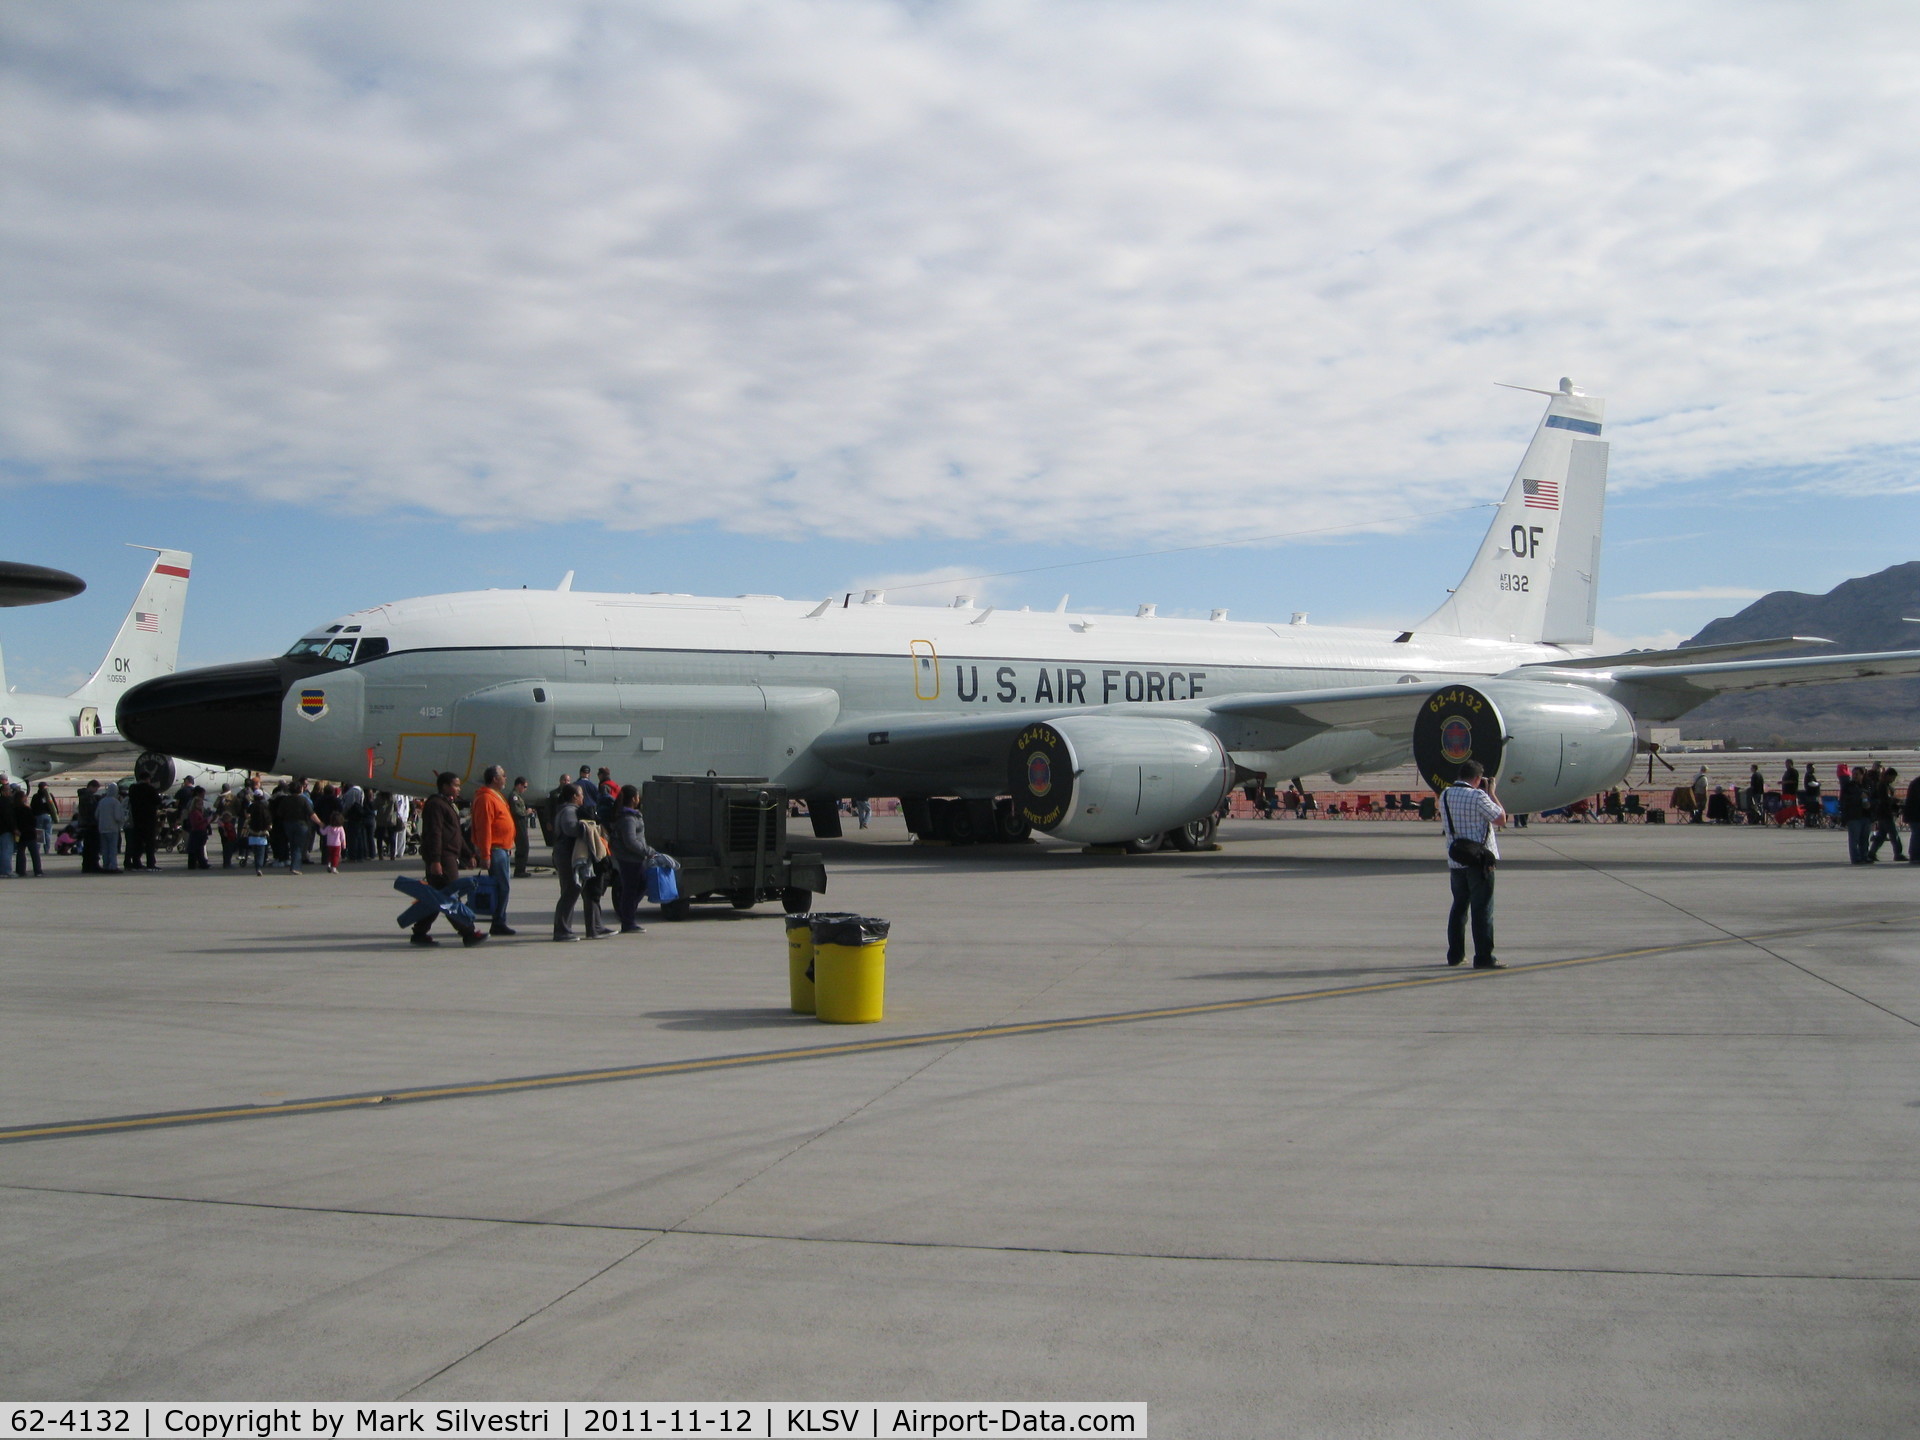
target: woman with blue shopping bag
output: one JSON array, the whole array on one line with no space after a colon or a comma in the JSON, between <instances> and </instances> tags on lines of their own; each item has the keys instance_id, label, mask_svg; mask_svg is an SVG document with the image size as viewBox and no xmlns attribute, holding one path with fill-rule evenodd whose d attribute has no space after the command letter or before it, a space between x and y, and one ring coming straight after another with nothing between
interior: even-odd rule
<instances>
[{"instance_id":1,"label":"woman with blue shopping bag","mask_svg":"<svg viewBox=\"0 0 1920 1440\"><path fill-rule=\"evenodd\" d=\"M611 825L610 844L618 872L615 906L622 934L642 933L645 928L637 923L637 909L643 898L661 904L661 884L671 884L677 861L647 845L637 788L628 784L619 789Z\"/></svg>"}]
</instances>

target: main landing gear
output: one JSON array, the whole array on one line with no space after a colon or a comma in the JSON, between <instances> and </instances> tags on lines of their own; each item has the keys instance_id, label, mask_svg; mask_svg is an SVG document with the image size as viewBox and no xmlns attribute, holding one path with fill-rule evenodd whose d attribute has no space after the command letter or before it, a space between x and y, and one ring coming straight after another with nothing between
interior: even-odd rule
<instances>
[{"instance_id":1,"label":"main landing gear","mask_svg":"<svg viewBox=\"0 0 1920 1440\"><path fill-rule=\"evenodd\" d=\"M939 798L902 800L902 812L908 827L922 843L942 843L955 846L981 844L1021 844L1031 840L1031 827L1017 817L1010 797L994 800Z\"/></svg>"},{"instance_id":2,"label":"main landing gear","mask_svg":"<svg viewBox=\"0 0 1920 1440\"><path fill-rule=\"evenodd\" d=\"M1127 842L1126 849L1129 854L1153 854L1166 847L1183 852L1199 851L1211 847L1217 827L1217 818L1210 815L1192 821L1168 831L1141 836Z\"/></svg>"},{"instance_id":3,"label":"main landing gear","mask_svg":"<svg viewBox=\"0 0 1920 1440\"><path fill-rule=\"evenodd\" d=\"M1031 840L1031 827L1017 817L1010 797L990 801L943 798L902 800L902 813L909 829L921 842L957 846L984 844L1021 844ZM1152 854L1164 848L1187 852L1203 850L1212 846L1218 822L1211 814L1170 830L1141 836L1126 843L1128 854Z\"/></svg>"}]
</instances>

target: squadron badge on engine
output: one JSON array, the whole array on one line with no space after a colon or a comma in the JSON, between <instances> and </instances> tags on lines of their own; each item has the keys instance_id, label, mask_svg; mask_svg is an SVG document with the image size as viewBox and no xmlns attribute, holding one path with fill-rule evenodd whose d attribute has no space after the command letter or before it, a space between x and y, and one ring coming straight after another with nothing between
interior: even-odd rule
<instances>
[{"instance_id":1,"label":"squadron badge on engine","mask_svg":"<svg viewBox=\"0 0 1920 1440\"><path fill-rule=\"evenodd\" d=\"M1026 727L1017 737L1009 756L1008 773L1015 815L1025 825L1044 830L1059 824L1066 816L1073 797L1075 772L1072 752L1064 738L1050 724L1038 723Z\"/></svg>"},{"instance_id":2,"label":"squadron badge on engine","mask_svg":"<svg viewBox=\"0 0 1920 1440\"><path fill-rule=\"evenodd\" d=\"M1052 768L1049 756L1043 752L1032 752L1027 758L1027 792L1035 798L1042 798L1050 793L1052 786Z\"/></svg>"},{"instance_id":3,"label":"squadron badge on engine","mask_svg":"<svg viewBox=\"0 0 1920 1440\"><path fill-rule=\"evenodd\" d=\"M1422 777L1436 792L1457 780L1459 768L1469 760L1478 761L1488 775L1498 775L1505 745L1503 720L1487 696L1472 686L1455 683L1433 693L1422 704L1413 726L1413 753Z\"/></svg>"}]
</instances>

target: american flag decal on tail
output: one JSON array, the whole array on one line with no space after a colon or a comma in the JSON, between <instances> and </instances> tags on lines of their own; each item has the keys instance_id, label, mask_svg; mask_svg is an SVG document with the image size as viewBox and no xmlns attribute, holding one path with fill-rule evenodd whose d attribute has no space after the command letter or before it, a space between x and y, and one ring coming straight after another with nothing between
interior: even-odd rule
<instances>
[{"instance_id":1,"label":"american flag decal on tail","mask_svg":"<svg viewBox=\"0 0 1920 1440\"><path fill-rule=\"evenodd\" d=\"M1557 511L1559 507L1559 482L1528 479L1522 480L1525 507Z\"/></svg>"},{"instance_id":2,"label":"american flag decal on tail","mask_svg":"<svg viewBox=\"0 0 1920 1440\"><path fill-rule=\"evenodd\" d=\"M157 613L136 611L134 615L137 630L150 633L158 633L159 627L159 617Z\"/></svg>"}]
</instances>

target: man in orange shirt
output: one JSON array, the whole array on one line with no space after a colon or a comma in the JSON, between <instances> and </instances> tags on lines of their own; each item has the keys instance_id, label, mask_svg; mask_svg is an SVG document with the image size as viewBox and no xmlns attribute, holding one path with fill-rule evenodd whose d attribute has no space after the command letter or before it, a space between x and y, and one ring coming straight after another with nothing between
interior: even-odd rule
<instances>
[{"instance_id":1,"label":"man in orange shirt","mask_svg":"<svg viewBox=\"0 0 1920 1440\"><path fill-rule=\"evenodd\" d=\"M506 773L503 767L494 764L485 771L481 788L477 791L471 807L470 837L472 848L490 875L493 901L490 934L509 936L517 933L507 925L507 908L516 834L515 823L504 796Z\"/></svg>"}]
</instances>

